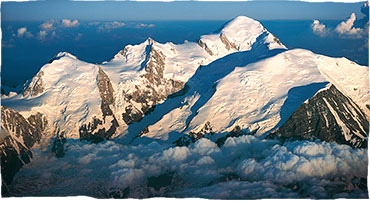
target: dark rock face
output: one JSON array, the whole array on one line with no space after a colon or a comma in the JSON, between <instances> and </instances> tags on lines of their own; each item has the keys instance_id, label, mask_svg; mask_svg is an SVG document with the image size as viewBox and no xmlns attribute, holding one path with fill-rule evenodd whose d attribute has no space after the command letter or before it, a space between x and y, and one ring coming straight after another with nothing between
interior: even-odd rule
<instances>
[{"instance_id":1,"label":"dark rock face","mask_svg":"<svg viewBox=\"0 0 370 205\"><path fill-rule=\"evenodd\" d=\"M222 33L220 36L220 40L221 40L223 44L225 44L227 50L233 49L234 50L238 50L237 46L233 43L228 40L225 34Z\"/></svg>"},{"instance_id":2,"label":"dark rock face","mask_svg":"<svg viewBox=\"0 0 370 205\"><path fill-rule=\"evenodd\" d=\"M143 115L142 111L138 110L130 104L125 109L125 113L122 114L122 117L124 121L127 125L131 124L131 123L139 121L141 118L142 120Z\"/></svg>"},{"instance_id":3,"label":"dark rock face","mask_svg":"<svg viewBox=\"0 0 370 205\"><path fill-rule=\"evenodd\" d=\"M114 102L114 97L113 99L114 91L112 85L109 78L103 70L99 67L98 75L97 78L97 82L100 94L101 100L101 110L103 115L101 119L97 117L94 117L92 122L81 126L79 130L80 134L80 139L90 141L96 143L103 141L110 138L116 131L116 129L119 125L113 112L110 107ZM99 128L99 125L107 125L110 127L106 129L107 126L102 127L104 128Z\"/></svg>"},{"instance_id":4,"label":"dark rock face","mask_svg":"<svg viewBox=\"0 0 370 205\"><path fill-rule=\"evenodd\" d=\"M165 58L164 54L160 51L158 51L151 46L147 49L150 49L149 54L147 57L148 62L145 66L146 75L145 73L144 77L148 79L150 83L155 85L159 85L162 83L164 71L165 63Z\"/></svg>"},{"instance_id":5,"label":"dark rock face","mask_svg":"<svg viewBox=\"0 0 370 205\"><path fill-rule=\"evenodd\" d=\"M41 77L44 75L43 71L40 71L32 80L31 82L24 91L23 94L23 96L27 96L27 95L31 94L31 96L36 96L43 92L44 91L43 82Z\"/></svg>"},{"instance_id":6,"label":"dark rock face","mask_svg":"<svg viewBox=\"0 0 370 205\"><path fill-rule=\"evenodd\" d=\"M147 51L146 58L143 65L142 64L143 68L146 72L141 77L147 81L142 85L135 85L135 91L129 94L127 93L123 93L127 102L126 104L125 111L122 115L124 122L128 125L134 122L139 122L142 118L153 110L156 104L167 98L168 96L181 90L185 86L184 82L164 78L165 66L165 58L164 54L153 46L153 42L147 46ZM139 108L135 107L134 104L139 104L142 106Z\"/></svg>"},{"instance_id":7,"label":"dark rock face","mask_svg":"<svg viewBox=\"0 0 370 205\"><path fill-rule=\"evenodd\" d=\"M358 148L367 148L367 134L369 131L369 122L367 117L357 104L356 104L348 97L344 95L332 84L330 88L319 92L306 103L300 106L282 126L268 136L271 137L278 137L284 139L297 139L301 138L306 139L318 139L330 142L336 142L340 144L346 144ZM344 137L347 135L348 140Z\"/></svg>"},{"instance_id":8,"label":"dark rock face","mask_svg":"<svg viewBox=\"0 0 370 205\"><path fill-rule=\"evenodd\" d=\"M26 119L20 114L14 110L4 106L1 106L1 127L5 130L10 133L11 137L18 139L23 141L26 147L31 148L35 143L40 141L42 135L48 123L46 119L43 115L39 113L32 115L27 119Z\"/></svg>"},{"instance_id":9,"label":"dark rock face","mask_svg":"<svg viewBox=\"0 0 370 205\"><path fill-rule=\"evenodd\" d=\"M283 45L279 39L273 34L272 34L274 38L274 41L280 45L283 46Z\"/></svg>"},{"instance_id":10,"label":"dark rock face","mask_svg":"<svg viewBox=\"0 0 370 205\"><path fill-rule=\"evenodd\" d=\"M193 138L188 135L184 135L186 136L183 136L176 140L173 144L176 146L187 146L191 144L192 143L194 143L198 140L194 138Z\"/></svg>"},{"instance_id":11,"label":"dark rock face","mask_svg":"<svg viewBox=\"0 0 370 205\"><path fill-rule=\"evenodd\" d=\"M98 118L94 117L92 122L89 123L81 126L79 130L80 138L80 140L85 140L89 141L93 143L98 143L108 139L115 133L117 126L118 128L118 123L116 119L114 117L110 122L110 128L106 130L107 129L103 128L99 129L98 125L102 125L109 122L107 121L103 121Z\"/></svg>"},{"instance_id":12,"label":"dark rock face","mask_svg":"<svg viewBox=\"0 0 370 205\"><path fill-rule=\"evenodd\" d=\"M1 167L1 171L3 183L10 184L16 172L25 164L29 163L32 157L31 149L35 144L39 142L43 135L44 130L47 125L46 119L39 113L32 115L27 119L17 112L7 107L1 106L1 123L0 146Z\"/></svg>"},{"instance_id":13,"label":"dark rock face","mask_svg":"<svg viewBox=\"0 0 370 205\"><path fill-rule=\"evenodd\" d=\"M178 146L187 146L190 144L195 142L200 139L204 137L208 134L213 135L214 133L212 129L212 127L209 121L207 121L204 125L202 129L198 132L190 131L189 134L186 135L181 137L174 142L175 145Z\"/></svg>"},{"instance_id":14,"label":"dark rock face","mask_svg":"<svg viewBox=\"0 0 370 205\"><path fill-rule=\"evenodd\" d=\"M0 147L1 151L1 172L3 183L8 184L12 182L14 176L19 169L25 164L29 163L32 157L32 153L28 147L22 145L22 143L18 142L11 137L8 132L1 130L2 134L5 139L2 139Z\"/></svg>"},{"instance_id":15,"label":"dark rock face","mask_svg":"<svg viewBox=\"0 0 370 205\"><path fill-rule=\"evenodd\" d=\"M52 152L56 154L54 155L58 158L60 158L64 157L65 154L67 150L66 151L65 144L67 140L64 136L64 132L61 132L59 135L59 132L53 142L53 145L51 149Z\"/></svg>"},{"instance_id":16,"label":"dark rock face","mask_svg":"<svg viewBox=\"0 0 370 205\"><path fill-rule=\"evenodd\" d=\"M235 126L233 130L231 132L224 136L217 139L216 142L217 146L220 147L224 144L227 139L227 138L234 137L238 137L244 134L246 134L241 130L240 126L236 125L238 126Z\"/></svg>"},{"instance_id":17,"label":"dark rock face","mask_svg":"<svg viewBox=\"0 0 370 205\"><path fill-rule=\"evenodd\" d=\"M194 131L189 132L189 136L192 138L197 139L203 138L206 134L214 134L214 133L212 129L212 127L209 121L207 121L204 125L202 129L198 132L192 132Z\"/></svg>"},{"instance_id":18,"label":"dark rock face","mask_svg":"<svg viewBox=\"0 0 370 205\"><path fill-rule=\"evenodd\" d=\"M110 105L114 103L114 99L113 97L114 91L111 83L109 78L101 68L99 67L98 75L97 80L98 78L98 86L100 94L101 100L101 109L103 113L104 118L105 117L109 115L112 115L113 113L109 106Z\"/></svg>"},{"instance_id":19,"label":"dark rock face","mask_svg":"<svg viewBox=\"0 0 370 205\"><path fill-rule=\"evenodd\" d=\"M199 46L203 48L204 50L205 48L205 50L208 54L212 56L213 55L215 55L213 53L209 48L206 43L205 44L202 40L198 40L197 42Z\"/></svg>"}]
</instances>

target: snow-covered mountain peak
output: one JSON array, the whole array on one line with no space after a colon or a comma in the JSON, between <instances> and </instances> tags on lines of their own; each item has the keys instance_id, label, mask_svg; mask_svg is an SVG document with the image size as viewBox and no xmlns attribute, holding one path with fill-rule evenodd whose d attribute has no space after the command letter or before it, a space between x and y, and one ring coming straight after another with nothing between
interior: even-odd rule
<instances>
[{"instance_id":1,"label":"snow-covered mountain peak","mask_svg":"<svg viewBox=\"0 0 370 205\"><path fill-rule=\"evenodd\" d=\"M88 122L95 116L100 116L101 112L99 106L101 103L100 93L98 87L98 82L99 66L81 61L68 53L58 53L59 58L43 66L26 87L21 96L15 96L12 101L15 104L21 101L23 102L22 106L13 105L23 116L28 116L36 112L42 113L49 121L54 123L60 129L69 137L73 138L77 138L79 132L78 128L83 124ZM25 102L24 98L28 99Z\"/></svg>"},{"instance_id":2,"label":"snow-covered mountain peak","mask_svg":"<svg viewBox=\"0 0 370 205\"><path fill-rule=\"evenodd\" d=\"M146 43L149 45L152 45L156 42L150 37L148 37L145 42Z\"/></svg>"},{"instance_id":3,"label":"snow-covered mountain peak","mask_svg":"<svg viewBox=\"0 0 370 205\"><path fill-rule=\"evenodd\" d=\"M128 45L124 47L124 49L118 52L111 61L112 62L126 62L126 63L142 61L156 45L161 44L152 39L153 38L148 37L145 41L137 45Z\"/></svg>"},{"instance_id":4,"label":"snow-covered mountain peak","mask_svg":"<svg viewBox=\"0 0 370 205\"><path fill-rule=\"evenodd\" d=\"M198 42L199 46L203 48L212 56L221 57L234 52L241 51L248 51L252 49L252 45L256 43L260 44L264 44L267 49L287 49L280 41L278 38L269 32L267 30L261 23L255 20L248 17L242 16L238 16L224 25L217 34L205 35L201 36L201 38Z\"/></svg>"},{"instance_id":5,"label":"snow-covered mountain peak","mask_svg":"<svg viewBox=\"0 0 370 205\"><path fill-rule=\"evenodd\" d=\"M236 45L239 51L250 50L252 44L256 41L258 37L267 32L267 38L263 39L265 43L269 44L269 49L280 48L286 48L274 35L267 31L267 30L260 22L248 17L244 16L238 16L230 21L226 24L225 24L220 33L220 36L223 35L230 41ZM270 45L272 44L278 44L276 45Z\"/></svg>"},{"instance_id":6,"label":"snow-covered mountain peak","mask_svg":"<svg viewBox=\"0 0 370 205\"><path fill-rule=\"evenodd\" d=\"M52 59L39 70L39 71L32 79L28 84L27 82L23 92L23 97L34 97L39 95L50 88L54 90L56 83L61 82L66 76L70 76L75 71L73 70L79 69L80 65L87 65L89 64L79 60L73 55L67 52L60 52Z\"/></svg>"},{"instance_id":7,"label":"snow-covered mountain peak","mask_svg":"<svg viewBox=\"0 0 370 205\"><path fill-rule=\"evenodd\" d=\"M64 57L71 58L71 59L75 59L77 60L78 58L72 54L68 52L64 52L66 51L62 52L59 52L51 61L51 62L55 60L58 60Z\"/></svg>"},{"instance_id":8,"label":"snow-covered mountain peak","mask_svg":"<svg viewBox=\"0 0 370 205\"><path fill-rule=\"evenodd\" d=\"M237 33L238 32L241 30L248 30L251 32L249 33L265 31L267 30L263 27L261 23L251 18L244 16L238 16L231 20L223 26L222 30L220 31L223 33L230 33L231 35L231 32Z\"/></svg>"}]
</instances>

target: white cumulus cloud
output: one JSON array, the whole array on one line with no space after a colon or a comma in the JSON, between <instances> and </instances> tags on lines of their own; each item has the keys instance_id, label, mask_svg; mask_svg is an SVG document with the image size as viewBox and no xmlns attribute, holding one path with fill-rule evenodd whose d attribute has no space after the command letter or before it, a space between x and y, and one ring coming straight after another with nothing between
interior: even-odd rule
<instances>
[{"instance_id":1,"label":"white cumulus cloud","mask_svg":"<svg viewBox=\"0 0 370 205\"><path fill-rule=\"evenodd\" d=\"M112 21L114 22L107 22L102 25L98 27L98 31L109 31L113 29L116 29L121 28L125 26L126 26L126 24L122 22L116 21Z\"/></svg>"},{"instance_id":2,"label":"white cumulus cloud","mask_svg":"<svg viewBox=\"0 0 370 205\"><path fill-rule=\"evenodd\" d=\"M318 20L314 20L312 24L311 23L311 27L314 33L318 35L323 37L327 35L328 35L328 30L324 24L320 23L320 21Z\"/></svg>"},{"instance_id":3,"label":"white cumulus cloud","mask_svg":"<svg viewBox=\"0 0 370 205\"><path fill-rule=\"evenodd\" d=\"M141 24L138 24L137 23L136 28L146 28L146 27L150 28L155 27L155 24L149 24L139 23Z\"/></svg>"},{"instance_id":4,"label":"white cumulus cloud","mask_svg":"<svg viewBox=\"0 0 370 205\"><path fill-rule=\"evenodd\" d=\"M47 31L51 31L56 29L55 25L58 24L58 21L53 20L45 22L39 26L43 29L41 30Z\"/></svg>"},{"instance_id":5,"label":"white cumulus cloud","mask_svg":"<svg viewBox=\"0 0 370 205\"><path fill-rule=\"evenodd\" d=\"M28 30L26 29L28 28L22 27L18 29L17 32L17 36L19 37L23 37L24 33Z\"/></svg>"},{"instance_id":6,"label":"white cumulus cloud","mask_svg":"<svg viewBox=\"0 0 370 205\"><path fill-rule=\"evenodd\" d=\"M122 27L126 25L126 24L121 22L115 21L109 24L107 24L109 28L113 28L113 29Z\"/></svg>"},{"instance_id":7,"label":"white cumulus cloud","mask_svg":"<svg viewBox=\"0 0 370 205\"><path fill-rule=\"evenodd\" d=\"M33 37L32 33L26 30L28 29L26 27L22 27L18 29L17 32L17 37L21 38L24 37L30 38Z\"/></svg>"},{"instance_id":8,"label":"white cumulus cloud","mask_svg":"<svg viewBox=\"0 0 370 205\"><path fill-rule=\"evenodd\" d=\"M355 13L352 13L350 17L345 21L343 21L336 26L335 29L331 29L326 27L326 25L325 25L318 20L314 20L311 26L313 33L322 37L328 36L328 35L332 33L336 33L341 38L347 39L352 38L352 39L359 38L363 38L366 34L366 30L368 30L369 23L366 23L364 27L362 28L358 28L354 27L355 23L355 22L359 22L364 20L357 20L356 17Z\"/></svg>"},{"instance_id":9,"label":"white cumulus cloud","mask_svg":"<svg viewBox=\"0 0 370 205\"><path fill-rule=\"evenodd\" d=\"M62 26L65 27L76 27L80 25L79 21L76 19L75 20L63 19L62 22Z\"/></svg>"},{"instance_id":10,"label":"white cumulus cloud","mask_svg":"<svg viewBox=\"0 0 370 205\"><path fill-rule=\"evenodd\" d=\"M341 36L351 38L360 38L363 34L363 29L354 27L354 23L356 20L356 16L353 12L348 20L339 23L335 29L335 31Z\"/></svg>"}]
</instances>

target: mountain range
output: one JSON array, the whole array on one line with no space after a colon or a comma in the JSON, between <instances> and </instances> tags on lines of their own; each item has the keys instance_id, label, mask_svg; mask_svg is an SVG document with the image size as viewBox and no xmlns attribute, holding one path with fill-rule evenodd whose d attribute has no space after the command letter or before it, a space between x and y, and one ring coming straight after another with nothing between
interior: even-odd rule
<instances>
[{"instance_id":1,"label":"mountain range","mask_svg":"<svg viewBox=\"0 0 370 205\"><path fill-rule=\"evenodd\" d=\"M138 144L153 140L178 146L186 146L206 137L221 147L227 138L249 134L257 137L281 140L318 140L343 144L360 149L367 148L370 108L369 69L345 58L334 58L316 54L308 50L298 49L288 50L277 37L265 29L261 23L248 17L240 16L228 22L213 34L204 35L196 42L185 42L184 44L160 43L150 38L138 45L128 45L116 54L110 61L99 64L84 62L68 52L59 53L40 69L38 73L24 85L21 92L2 96L0 148L3 191L11 183L14 176L23 165L32 161L32 150L36 147L46 147L58 157L63 157L68 151L65 147L66 139L77 139L95 144L108 140L114 140L122 144Z\"/></svg>"}]
</instances>

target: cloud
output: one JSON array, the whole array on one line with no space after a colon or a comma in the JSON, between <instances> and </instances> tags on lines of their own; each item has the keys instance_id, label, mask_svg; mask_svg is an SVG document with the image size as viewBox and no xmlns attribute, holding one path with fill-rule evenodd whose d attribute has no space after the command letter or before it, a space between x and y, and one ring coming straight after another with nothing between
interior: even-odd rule
<instances>
[{"instance_id":1,"label":"cloud","mask_svg":"<svg viewBox=\"0 0 370 205\"><path fill-rule=\"evenodd\" d=\"M24 33L28 30L26 29L28 28L22 27L18 29L17 32L17 36L19 37L23 37Z\"/></svg>"},{"instance_id":2,"label":"cloud","mask_svg":"<svg viewBox=\"0 0 370 205\"><path fill-rule=\"evenodd\" d=\"M30 38L33 37L32 33L27 31L27 28L26 27L22 27L18 29L17 32L17 37L21 38L24 37Z\"/></svg>"},{"instance_id":3,"label":"cloud","mask_svg":"<svg viewBox=\"0 0 370 205\"><path fill-rule=\"evenodd\" d=\"M143 28L150 28L155 27L155 24L150 24L138 23L140 24L133 23L129 23L127 24L123 22L118 21L115 21L111 22L104 22L106 23L98 22L91 22L87 24L90 26L98 26L98 31L103 32L108 32L114 29L118 29L123 27L138 28L138 29Z\"/></svg>"},{"instance_id":4,"label":"cloud","mask_svg":"<svg viewBox=\"0 0 370 205\"><path fill-rule=\"evenodd\" d=\"M347 21L344 21L337 25L337 26L335 29L336 32L341 36L347 38L361 38L364 32L363 29L354 27L354 23L356 20L356 16L353 12L348 20L347 18Z\"/></svg>"},{"instance_id":5,"label":"cloud","mask_svg":"<svg viewBox=\"0 0 370 205\"><path fill-rule=\"evenodd\" d=\"M79 21L75 19L75 20L72 21L68 19L63 19L62 22L62 26L67 28L70 27L76 27L80 25Z\"/></svg>"},{"instance_id":6,"label":"cloud","mask_svg":"<svg viewBox=\"0 0 370 205\"><path fill-rule=\"evenodd\" d=\"M45 40L48 38L70 38L77 41L81 39L82 35L81 33L74 34L70 33L66 33L65 31L58 29L62 27L66 28L77 27L81 24L80 23L76 18L75 20L63 19L62 21L54 20L50 20L43 23L38 26L42 29L35 35L38 40ZM29 38L33 38L34 36L30 31L25 27L21 27L16 31L17 32L12 34L13 37L23 38L24 37ZM113 22L110 26L109 28L114 28L121 25L119 22Z\"/></svg>"},{"instance_id":7,"label":"cloud","mask_svg":"<svg viewBox=\"0 0 370 205\"><path fill-rule=\"evenodd\" d=\"M120 28L126 25L126 24L121 22L115 21L113 23L107 24L106 25L108 28L113 29Z\"/></svg>"},{"instance_id":8,"label":"cloud","mask_svg":"<svg viewBox=\"0 0 370 205\"><path fill-rule=\"evenodd\" d=\"M55 20L52 20L45 22L39 26L43 29L41 30L47 31L51 31L56 29L55 25L59 23L59 22Z\"/></svg>"},{"instance_id":9,"label":"cloud","mask_svg":"<svg viewBox=\"0 0 370 205\"><path fill-rule=\"evenodd\" d=\"M116 29L126 26L126 24L122 22L116 21L112 21L114 22L107 22L102 25L98 27L98 31L109 31L113 29Z\"/></svg>"},{"instance_id":10,"label":"cloud","mask_svg":"<svg viewBox=\"0 0 370 205\"><path fill-rule=\"evenodd\" d=\"M223 146L219 147L211 140L203 138L187 147L175 147L170 144L149 141L145 144L133 145L121 145L117 139L97 144L89 144L69 139L66 146L67 150L65 157L58 159L50 155L50 151L35 150L33 161L22 169L16 176L11 187L15 194L22 195L86 195L98 197L120 196L125 197L140 197L159 196L182 197L197 197L231 199L281 198L290 197L298 198L367 197L367 191L362 188L364 182L366 188L367 166L367 149L355 149L345 145L316 141L295 141L282 144L274 140L267 140L248 135L234 138L228 138Z\"/></svg>"},{"instance_id":11,"label":"cloud","mask_svg":"<svg viewBox=\"0 0 370 205\"><path fill-rule=\"evenodd\" d=\"M311 23L311 27L313 31L315 34L320 36L323 37L328 35L328 30L325 25L320 23L318 20L314 20L312 24Z\"/></svg>"},{"instance_id":12,"label":"cloud","mask_svg":"<svg viewBox=\"0 0 370 205\"><path fill-rule=\"evenodd\" d=\"M46 38L47 34L47 32L43 30L41 30L38 35L38 39L40 40L44 40Z\"/></svg>"},{"instance_id":13,"label":"cloud","mask_svg":"<svg viewBox=\"0 0 370 205\"><path fill-rule=\"evenodd\" d=\"M343 21L336 26L334 30L334 31L340 38L349 39L355 39L362 38L366 37L366 31L368 30L369 26L368 20L368 16L366 16L362 19L356 19L356 17L355 13L352 13L350 17L345 21ZM333 35L332 29L328 28L318 20L314 20L311 26L313 33L322 37L325 37L329 35ZM361 11L364 12L366 11Z\"/></svg>"},{"instance_id":14,"label":"cloud","mask_svg":"<svg viewBox=\"0 0 370 205\"><path fill-rule=\"evenodd\" d=\"M137 23L136 28L148 28L155 27L155 24L147 24L139 23L141 24L138 24Z\"/></svg>"}]
</instances>

